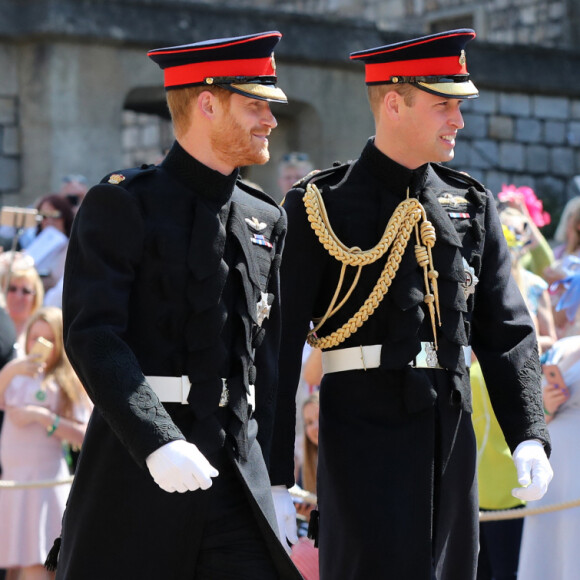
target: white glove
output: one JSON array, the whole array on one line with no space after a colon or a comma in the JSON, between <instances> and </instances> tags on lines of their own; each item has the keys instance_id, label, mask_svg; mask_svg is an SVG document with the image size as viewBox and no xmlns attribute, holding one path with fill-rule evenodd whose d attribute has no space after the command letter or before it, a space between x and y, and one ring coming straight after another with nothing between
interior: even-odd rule
<instances>
[{"instance_id":1,"label":"white glove","mask_svg":"<svg viewBox=\"0 0 580 580\"><path fill-rule=\"evenodd\" d=\"M512 495L516 498L527 501L531 501L541 499L544 495L553 476L553 471L545 452L542 444L536 440L526 440L519 444L514 451L513 456L513 460L517 469L518 481L523 487L512 489Z\"/></svg>"},{"instance_id":2,"label":"white glove","mask_svg":"<svg viewBox=\"0 0 580 580\"><path fill-rule=\"evenodd\" d=\"M194 491L200 488L206 491L212 484L211 477L216 477L220 474L207 460L195 445L182 440L174 440L164 445L149 455L146 459L146 464L155 482L165 491L182 493L188 491Z\"/></svg>"},{"instance_id":3,"label":"white glove","mask_svg":"<svg viewBox=\"0 0 580 580\"><path fill-rule=\"evenodd\" d=\"M288 554L291 555L291 549L288 543L295 544L298 540L297 532L296 511L293 501L288 489L285 485L276 485L271 487L272 494L278 526L278 533L280 541Z\"/></svg>"}]
</instances>

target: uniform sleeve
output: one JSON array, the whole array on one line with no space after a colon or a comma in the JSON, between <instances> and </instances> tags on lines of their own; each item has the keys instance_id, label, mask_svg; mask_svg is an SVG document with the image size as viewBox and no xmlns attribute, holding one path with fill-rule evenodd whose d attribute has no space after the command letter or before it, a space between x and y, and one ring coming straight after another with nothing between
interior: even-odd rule
<instances>
[{"instance_id":1,"label":"uniform sleeve","mask_svg":"<svg viewBox=\"0 0 580 580\"><path fill-rule=\"evenodd\" d=\"M517 285L511 274L511 260L493 199L488 191L485 224L485 240L474 308L472 344L476 355L479 359L494 410L511 451L523 440L537 438L543 441L549 454L549 438L544 419L541 390L541 376L536 335L534 325Z\"/></svg>"},{"instance_id":2,"label":"uniform sleeve","mask_svg":"<svg viewBox=\"0 0 580 580\"><path fill-rule=\"evenodd\" d=\"M309 329L320 279L325 251L316 237L308 221L302 199L303 190L292 190L286 197L284 205L288 218L288 230L282 260L280 280L281 286L281 314L282 334L279 358L279 381L276 412L272 445L270 474L273 485L283 484L291 487L294 483L294 455L296 416L296 393L300 378L302 353L307 334Z\"/></svg>"},{"instance_id":3,"label":"uniform sleeve","mask_svg":"<svg viewBox=\"0 0 580 580\"><path fill-rule=\"evenodd\" d=\"M144 236L144 222L136 199L123 188L109 185L98 185L90 190L83 202L76 217L71 235L65 270L63 293L63 313L65 348L72 364L95 406L136 461L144 467L146 456L169 440L184 438L144 379L138 360L124 339L128 324L129 307L135 272L142 257Z\"/></svg>"}]
</instances>

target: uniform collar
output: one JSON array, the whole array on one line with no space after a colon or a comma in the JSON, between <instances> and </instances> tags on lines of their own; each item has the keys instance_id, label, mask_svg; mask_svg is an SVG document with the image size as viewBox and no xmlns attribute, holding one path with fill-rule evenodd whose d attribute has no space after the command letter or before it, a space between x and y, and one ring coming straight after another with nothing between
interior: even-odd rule
<instances>
[{"instance_id":1,"label":"uniform collar","mask_svg":"<svg viewBox=\"0 0 580 580\"><path fill-rule=\"evenodd\" d=\"M397 196L404 197L409 186L411 196L416 196L424 187L427 175L428 164L423 165L413 171L399 164L380 151L375 145L373 136L367 143L359 159L361 166L378 180L384 184L388 192Z\"/></svg>"},{"instance_id":2,"label":"uniform collar","mask_svg":"<svg viewBox=\"0 0 580 580\"><path fill-rule=\"evenodd\" d=\"M188 188L193 190L206 199L222 205L228 201L232 194L238 174L237 168L231 174L226 176L206 166L186 152L176 140L169 152L161 164L162 167L170 173L179 181Z\"/></svg>"}]
</instances>

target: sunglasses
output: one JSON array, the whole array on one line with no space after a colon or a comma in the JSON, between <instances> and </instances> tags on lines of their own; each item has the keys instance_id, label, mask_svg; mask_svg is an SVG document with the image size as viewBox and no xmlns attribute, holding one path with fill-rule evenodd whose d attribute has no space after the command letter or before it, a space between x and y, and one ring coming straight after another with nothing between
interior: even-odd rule
<instances>
[{"instance_id":1,"label":"sunglasses","mask_svg":"<svg viewBox=\"0 0 580 580\"><path fill-rule=\"evenodd\" d=\"M37 293L33 290L25 287L21 287L13 285L9 285L7 289L8 293L20 293L26 296L33 295Z\"/></svg>"},{"instance_id":2,"label":"sunglasses","mask_svg":"<svg viewBox=\"0 0 580 580\"><path fill-rule=\"evenodd\" d=\"M306 153L294 152L286 154L282 157L282 162L288 162L293 163L300 162L309 161L309 155Z\"/></svg>"},{"instance_id":3,"label":"sunglasses","mask_svg":"<svg viewBox=\"0 0 580 580\"><path fill-rule=\"evenodd\" d=\"M62 213L60 211L54 210L56 211L51 211L39 212L42 219L46 219L50 218L54 219L58 219L62 217Z\"/></svg>"}]
</instances>

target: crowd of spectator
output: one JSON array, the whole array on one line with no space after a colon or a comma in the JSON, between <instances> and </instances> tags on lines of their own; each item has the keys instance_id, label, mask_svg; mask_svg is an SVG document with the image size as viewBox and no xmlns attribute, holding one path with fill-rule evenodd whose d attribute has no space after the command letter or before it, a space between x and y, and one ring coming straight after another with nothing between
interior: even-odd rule
<instances>
[{"instance_id":1,"label":"crowd of spectator","mask_svg":"<svg viewBox=\"0 0 580 580\"><path fill-rule=\"evenodd\" d=\"M69 362L64 349L61 303L62 283L69 236L76 211L87 190L87 181L82 175L64 177L60 191L42 196L29 208L11 208L8 218L3 219L0 234L2 250L0 255L0 466L4 486L0 488L0 577L9 580L49 580L54 574L45 569L44 564L54 539L59 535L62 517L70 488L70 479L91 411L92 405ZM19 216L29 216L21 221Z\"/></svg>"},{"instance_id":2,"label":"crowd of spectator","mask_svg":"<svg viewBox=\"0 0 580 580\"><path fill-rule=\"evenodd\" d=\"M0 229L0 333L0 427L5 420L0 436L0 469L4 480L58 480L74 472L73 452L80 447L92 407L66 357L63 346L61 300L65 258L74 216L88 188L85 177L74 175L63 178L61 191L43 196L35 203L37 225L27 228L10 228L5 222ZM512 258L512 272L535 323L542 363L559 367L561 383L556 385L545 376L544 409L553 443L554 482L541 502L545 507L580 498L580 464L572 450L580 424L579 410L580 377L580 196L572 198L563 210L553 239L549 240L540 231L551 219L530 187L505 186L498 194L498 210ZM527 506L509 493L518 483L510 452L495 417L478 363L473 355L471 373L474 404L473 422L478 446L478 478L481 511L512 510L514 518L482 523L478 580L572 578L575 570L574 539L580 531L580 515L573 509L519 517L516 511ZM11 490L0 488L0 565L6 572L6 579L42 579L51 577L42 565L58 529L70 485ZM318 390L322 376L320 351L305 345L302 380L297 392L296 485L294 489L301 538L292 557L306 579L318 579L316 547L306 536L311 517L316 517L316 474L318 435ZM286 154L279 167L281 193L314 167L305 153ZM44 358L35 345L40 340L50 345Z\"/></svg>"}]
</instances>

